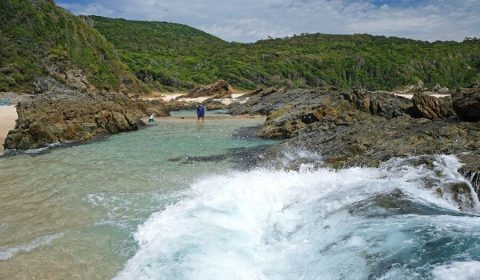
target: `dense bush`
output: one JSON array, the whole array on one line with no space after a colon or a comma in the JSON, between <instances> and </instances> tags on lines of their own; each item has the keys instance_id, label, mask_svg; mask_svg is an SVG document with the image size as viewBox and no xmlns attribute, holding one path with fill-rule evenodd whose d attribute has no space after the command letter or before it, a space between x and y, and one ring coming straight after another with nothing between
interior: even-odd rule
<instances>
[{"instance_id":1,"label":"dense bush","mask_svg":"<svg viewBox=\"0 0 480 280\"><path fill-rule=\"evenodd\" d=\"M392 89L409 84L416 84L419 79L429 86L440 85L452 88L467 84L479 76L480 68L480 40L471 39L463 42L426 42L390 37L363 35L333 35L315 34L296 36L289 38L264 40L249 44L229 43L206 33L184 25L161 22L128 21L121 19L112 19L93 16L94 26L117 48L122 59L137 76L153 88L162 89L187 89L197 84L204 84L222 78L239 88L249 89L259 86L284 85L294 87L313 87L326 84L342 87L361 86L371 89Z\"/></svg>"},{"instance_id":2,"label":"dense bush","mask_svg":"<svg viewBox=\"0 0 480 280\"><path fill-rule=\"evenodd\" d=\"M15 0L1 0L0 6L0 91L12 90L17 91L31 91L33 86L32 82L35 77L41 75L50 75L60 80L65 77L64 73L68 70L80 70L85 73L90 83L100 89L118 90L125 85L132 91L141 90L141 84L122 62L110 43L99 33L85 23L84 19L76 17L55 5L52 0L37 0L33 1Z\"/></svg>"}]
</instances>

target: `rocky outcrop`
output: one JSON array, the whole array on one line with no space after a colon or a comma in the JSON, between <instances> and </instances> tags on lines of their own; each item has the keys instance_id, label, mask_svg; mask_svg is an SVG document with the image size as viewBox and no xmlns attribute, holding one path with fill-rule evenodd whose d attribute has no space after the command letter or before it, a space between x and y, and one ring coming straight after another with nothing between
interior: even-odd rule
<instances>
[{"instance_id":1,"label":"rocky outcrop","mask_svg":"<svg viewBox=\"0 0 480 280\"><path fill-rule=\"evenodd\" d=\"M477 152L463 153L458 156L461 161L464 165L458 171L471 183L472 187L477 194L480 200L480 154L477 150Z\"/></svg>"},{"instance_id":2,"label":"rocky outcrop","mask_svg":"<svg viewBox=\"0 0 480 280\"><path fill-rule=\"evenodd\" d=\"M388 119L394 118L402 116L406 114L411 114L412 108L412 104L408 99L401 97L396 96L388 92L370 92L358 89L354 89L354 90L347 92L342 93L342 94L346 100L354 104L356 108L364 112L370 113L371 115L375 115L384 117Z\"/></svg>"},{"instance_id":3,"label":"rocky outcrop","mask_svg":"<svg viewBox=\"0 0 480 280\"><path fill-rule=\"evenodd\" d=\"M416 116L433 120L436 119L445 119L454 116L455 114L453 107L452 99L449 97L438 98L419 92L415 93L412 99L413 103L414 112L413 112Z\"/></svg>"},{"instance_id":4,"label":"rocky outcrop","mask_svg":"<svg viewBox=\"0 0 480 280\"><path fill-rule=\"evenodd\" d=\"M68 86L60 82L49 76L45 76L47 77L38 77L34 80L33 85L34 83L34 94L46 94L53 95L57 94L72 95L77 93L78 89L72 86Z\"/></svg>"},{"instance_id":5,"label":"rocky outcrop","mask_svg":"<svg viewBox=\"0 0 480 280\"><path fill-rule=\"evenodd\" d=\"M444 119L454 112L443 109L449 107L440 99L439 106L424 102L422 106L431 106L440 118L432 120L419 116L417 110L421 105L411 100L388 93L353 90L344 92L321 89L311 90L293 90L275 91L264 96L260 92L253 94L245 104L237 104L230 106L233 113L267 114L267 121L258 132L259 136L270 138L287 138L283 146L303 147L321 153L325 163L333 167L340 167L356 165L376 166L393 157L404 157L429 154L455 154L480 149L480 123L462 122L454 118Z\"/></svg>"},{"instance_id":6,"label":"rocky outcrop","mask_svg":"<svg viewBox=\"0 0 480 280\"><path fill-rule=\"evenodd\" d=\"M229 95L231 95L232 91L231 87L227 82L223 80L219 80L219 81L209 85L197 87L187 94L180 97L181 98L189 98L208 97L223 98Z\"/></svg>"},{"instance_id":7,"label":"rocky outcrop","mask_svg":"<svg viewBox=\"0 0 480 280\"><path fill-rule=\"evenodd\" d=\"M17 106L18 119L14 130L10 131L5 142L5 149L24 150L38 148L54 143L82 142L91 139L96 136L138 129L143 123L141 118L153 112L158 116L167 116L168 112L162 103L154 103L130 99L120 94L102 93L85 93L77 92L73 95L68 92L64 94L52 94L44 93L23 102L19 102Z\"/></svg>"},{"instance_id":8,"label":"rocky outcrop","mask_svg":"<svg viewBox=\"0 0 480 280\"><path fill-rule=\"evenodd\" d=\"M459 92L453 95L453 107L459 118L466 121L471 121L475 122L480 121L480 87L476 84L473 88L463 89Z\"/></svg>"}]
</instances>

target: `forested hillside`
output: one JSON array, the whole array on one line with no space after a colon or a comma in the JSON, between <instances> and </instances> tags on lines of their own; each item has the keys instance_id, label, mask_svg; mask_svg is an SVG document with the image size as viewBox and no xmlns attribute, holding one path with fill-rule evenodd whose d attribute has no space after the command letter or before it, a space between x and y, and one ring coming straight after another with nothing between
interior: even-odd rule
<instances>
[{"instance_id":1,"label":"forested hillside","mask_svg":"<svg viewBox=\"0 0 480 280\"><path fill-rule=\"evenodd\" d=\"M312 87L329 84L341 87L362 86L371 89L393 89L410 84L415 84L421 79L427 86L432 87L437 84L453 88L468 84L479 77L480 69L480 40L467 40L461 43L455 42L428 42L379 36L361 35L336 35L310 34L281 39L264 40L251 44L229 43L199 30L184 25L160 22L148 22L114 19L92 16L94 27L108 39L115 46L123 60L138 77L153 89L187 89L199 84L206 84L221 78L238 88L251 89L260 86L284 85L294 87Z\"/></svg>"},{"instance_id":2,"label":"forested hillside","mask_svg":"<svg viewBox=\"0 0 480 280\"><path fill-rule=\"evenodd\" d=\"M76 17L55 5L52 0L2 0L0 4L0 91L32 91L36 77L49 76L69 84L82 82L98 89L135 92L144 91L145 85L154 90L186 90L200 84L208 84L223 78L238 89L251 89L262 86L316 87L322 85L334 85L340 87L362 86L368 89L383 89L390 90L422 80L429 88L437 84L453 88L466 85L479 78L480 68L480 40L473 39L462 42L428 42L368 35L337 35L309 34L280 39L264 40L249 44L226 42L216 37L185 25L161 22L132 21L99 17Z\"/></svg>"},{"instance_id":3,"label":"forested hillside","mask_svg":"<svg viewBox=\"0 0 480 280\"><path fill-rule=\"evenodd\" d=\"M74 16L63 9L56 6L52 0L0 0L0 91L23 91L27 92L33 89L33 81L40 76L49 76L66 83L75 83L99 89L134 91L144 91L143 86L121 61L111 44L100 34L94 29L85 24L84 19Z\"/></svg>"}]
</instances>

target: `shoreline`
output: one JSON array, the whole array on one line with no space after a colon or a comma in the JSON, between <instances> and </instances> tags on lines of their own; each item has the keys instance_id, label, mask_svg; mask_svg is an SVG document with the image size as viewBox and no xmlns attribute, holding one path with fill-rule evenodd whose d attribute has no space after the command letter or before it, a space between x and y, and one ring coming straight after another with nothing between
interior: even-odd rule
<instances>
[{"instance_id":1,"label":"shoreline","mask_svg":"<svg viewBox=\"0 0 480 280\"><path fill-rule=\"evenodd\" d=\"M0 153L1 155L4 151L4 143L8 134L10 130L14 129L18 116L17 114L16 107L12 105L8 105L10 106L0 106Z\"/></svg>"}]
</instances>

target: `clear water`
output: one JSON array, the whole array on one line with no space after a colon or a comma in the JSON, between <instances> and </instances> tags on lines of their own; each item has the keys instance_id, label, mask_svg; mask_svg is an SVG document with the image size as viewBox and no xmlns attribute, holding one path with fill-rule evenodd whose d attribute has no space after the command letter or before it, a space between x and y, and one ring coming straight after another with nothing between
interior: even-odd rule
<instances>
[{"instance_id":1,"label":"clear water","mask_svg":"<svg viewBox=\"0 0 480 280\"><path fill-rule=\"evenodd\" d=\"M259 123L254 119L212 119L200 127L185 113L177 113L186 119L166 120L149 129L115 136L92 144L57 150L41 156L19 156L0 160L0 278L81 279L387 279L480 279L480 218L474 208L469 213L461 211L450 197L441 198L425 186L427 181L440 185L465 181L456 171L459 165L457 158L439 155L434 168L411 167L404 161L394 160L378 168L353 168L336 171L303 166L300 171L272 170L268 166L248 171L238 171L228 159L213 161L184 161L185 157L219 155L233 148L269 144L265 141L240 139L230 136L236 128ZM287 151L283 162L299 157L321 157L315 153L303 151Z\"/></svg>"},{"instance_id":2,"label":"clear water","mask_svg":"<svg viewBox=\"0 0 480 280\"><path fill-rule=\"evenodd\" d=\"M261 139L244 139L232 136L233 132L241 127L261 124L262 119L239 119L221 115L217 118L210 116L203 125L191 118L191 112L177 112L174 119L160 119L155 126L136 132L120 134L85 145L55 149L43 154L21 155L0 159L0 279L30 278L49 279L109 279L116 275L138 248L133 236L138 226L154 213L183 198L186 189L201 178L223 173L234 167L230 159L215 161L203 160L190 162L185 158L225 154L232 149L258 146L272 143Z\"/></svg>"}]
</instances>

